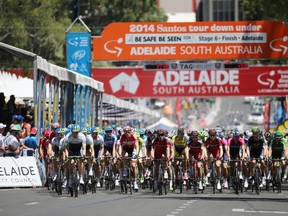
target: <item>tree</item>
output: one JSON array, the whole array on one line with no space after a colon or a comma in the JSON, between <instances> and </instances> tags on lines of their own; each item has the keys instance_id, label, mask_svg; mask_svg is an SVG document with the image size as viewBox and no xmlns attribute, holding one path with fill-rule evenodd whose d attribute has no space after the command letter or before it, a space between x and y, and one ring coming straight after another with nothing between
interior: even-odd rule
<instances>
[{"instance_id":1,"label":"tree","mask_svg":"<svg viewBox=\"0 0 288 216\"><path fill-rule=\"evenodd\" d=\"M74 17L74 0L16 0L7 0L0 7L0 41L17 47L34 53L41 56L51 62L61 66L66 66L65 48L65 33L67 29L73 21ZM167 18L162 10L158 8L156 0L88 0L82 1L78 0L80 3L80 9L79 14L83 16L83 20L92 31L92 36L100 35L105 26L112 22L124 21L165 21ZM0 67L5 68L18 67L27 68L31 67L31 63L15 57L0 50ZM82 26L77 24L73 26L73 31L81 30Z\"/></svg>"},{"instance_id":2,"label":"tree","mask_svg":"<svg viewBox=\"0 0 288 216\"><path fill-rule=\"evenodd\" d=\"M168 17L164 13L163 9L159 8L157 4L157 0L100 0L96 1L88 1L90 2L80 6L80 14L84 16L83 20L86 22L91 29L93 35L100 35L104 28L104 27L113 22L145 22L167 21ZM87 14L87 16L84 15Z\"/></svg>"},{"instance_id":3,"label":"tree","mask_svg":"<svg viewBox=\"0 0 288 216\"><path fill-rule=\"evenodd\" d=\"M288 15L287 11L288 5L288 1L284 1L266 0L252 0L254 1L248 0L243 0L243 1L242 5L246 21L247 20L275 20L282 21L286 23L288 22Z\"/></svg>"}]
</instances>

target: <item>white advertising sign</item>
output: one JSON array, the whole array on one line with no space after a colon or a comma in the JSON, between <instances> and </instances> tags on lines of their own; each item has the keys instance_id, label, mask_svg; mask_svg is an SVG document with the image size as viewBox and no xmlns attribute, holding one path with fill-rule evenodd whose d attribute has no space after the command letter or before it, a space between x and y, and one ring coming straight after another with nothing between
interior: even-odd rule
<instances>
[{"instance_id":1,"label":"white advertising sign","mask_svg":"<svg viewBox=\"0 0 288 216\"><path fill-rule=\"evenodd\" d=\"M0 157L0 187L31 187L42 186L42 183L40 179L39 172L37 167L35 158L33 157L21 157L17 158L11 157Z\"/></svg>"}]
</instances>

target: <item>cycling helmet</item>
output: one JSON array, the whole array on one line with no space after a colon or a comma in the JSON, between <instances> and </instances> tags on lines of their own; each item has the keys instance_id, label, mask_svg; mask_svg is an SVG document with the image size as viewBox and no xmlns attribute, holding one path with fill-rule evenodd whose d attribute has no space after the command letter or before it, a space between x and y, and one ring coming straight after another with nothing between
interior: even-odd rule
<instances>
[{"instance_id":1,"label":"cycling helmet","mask_svg":"<svg viewBox=\"0 0 288 216\"><path fill-rule=\"evenodd\" d=\"M126 132L131 132L132 130L130 126L127 126L123 128L123 131Z\"/></svg>"},{"instance_id":2,"label":"cycling helmet","mask_svg":"<svg viewBox=\"0 0 288 216\"><path fill-rule=\"evenodd\" d=\"M110 132L110 134L113 130L114 129L110 126L106 126L104 129L105 132Z\"/></svg>"},{"instance_id":3,"label":"cycling helmet","mask_svg":"<svg viewBox=\"0 0 288 216\"><path fill-rule=\"evenodd\" d=\"M59 123L57 122L53 123L52 123L51 127L52 129L56 129L61 127Z\"/></svg>"},{"instance_id":4,"label":"cycling helmet","mask_svg":"<svg viewBox=\"0 0 288 216\"><path fill-rule=\"evenodd\" d=\"M253 134L260 134L261 131L260 130L258 127L253 127L251 131L252 131Z\"/></svg>"},{"instance_id":5,"label":"cycling helmet","mask_svg":"<svg viewBox=\"0 0 288 216\"><path fill-rule=\"evenodd\" d=\"M236 129L233 131L233 137L239 137L240 135L239 131Z\"/></svg>"},{"instance_id":6,"label":"cycling helmet","mask_svg":"<svg viewBox=\"0 0 288 216\"><path fill-rule=\"evenodd\" d=\"M142 129L138 129L137 131L141 137L142 136L145 135L145 131Z\"/></svg>"},{"instance_id":7,"label":"cycling helmet","mask_svg":"<svg viewBox=\"0 0 288 216\"><path fill-rule=\"evenodd\" d=\"M69 134L70 132L71 134L71 129L65 128L64 133L65 136Z\"/></svg>"},{"instance_id":8,"label":"cycling helmet","mask_svg":"<svg viewBox=\"0 0 288 216\"><path fill-rule=\"evenodd\" d=\"M217 136L222 139L224 136L224 134L222 130L217 132Z\"/></svg>"},{"instance_id":9,"label":"cycling helmet","mask_svg":"<svg viewBox=\"0 0 288 216\"><path fill-rule=\"evenodd\" d=\"M165 131L162 129L158 129L157 132L158 137L159 136L163 135L164 136L165 135Z\"/></svg>"},{"instance_id":10,"label":"cycling helmet","mask_svg":"<svg viewBox=\"0 0 288 216\"><path fill-rule=\"evenodd\" d=\"M272 136L271 132L268 131L264 133L264 137L267 139L272 137Z\"/></svg>"},{"instance_id":11,"label":"cycling helmet","mask_svg":"<svg viewBox=\"0 0 288 216\"><path fill-rule=\"evenodd\" d=\"M206 130L203 130L199 132L199 136L202 138L207 138L209 134L208 133Z\"/></svg>"},{"instance_id":12,"label":"cycling helmet","mask_svg":"<svg viewBox=\"0 0 288 216\"><path fill-rule=\"evenodd\" d=\"M217 133L222 132L222 128L217 126L215 129L216 133L219 134Z\"/></svg>"},{"instance_id":13,"label":"cycling helmet","mask_svg":"<svg viewBox=\"0 0 288 216\"><path fill-rule=\"evenodd\" d=\"M65 128L57 128L56 131L57 134L64 134L65 130Z\"/></svg>"},{"instance_id":14,"label":"cycling helmet","mask_svg":"<svg viewBox=\"0 0 288 216\"><path fill-rule=\"evenodd\" d=\"M275 131L274 133L274 137L277 138L282 138L283 137L283 133L279 131Z\"/></svg>"},{"instance_id":15,"label":"cycling helmet","mask_svg":"<svg viewBox=\"0 0 288 216\"><path fill-rule=\"evenodd\" d=\"M85 127L84 126L81 130L82 133L87 134L89 133L89 128Z\"/></svg>"},{"instance_id":16,"label":"cycling helmet","mask_svg":"<svg viewBox=\"0 0 288 216\"><path fill-rule=\"evenodd\" d=\"M184 128L178 128L177 133L177 135L182 135L182 137L185 133L185 132Z\"/></svg>"},{"instance_id":17,"label":"cycling helmet","mask_svg":"<svg viewBox=\"0 0 288 216\"><path fill-rule=\"evenodd\" d=\"M97 133L97 134L101 133L101 129L98 127L92 127L91 129L91 133Z\"/></svg>"},{"instance_id":18,"label":"cycling helmet","mask_svg":"<svg viewBox=\"0 0 288 216\"><path fill-rule=\"evenodd\" d=\"M75 124L71 130L73 132L80 132L80 128L81 129L79 125L77 124Z\"/></svg>"},{"instance_id":19,"label":"cycling helmet","mask_svg":"<svg viewBox=\"0 0 288 216\"><path fill-rule=\"evenodd\" d=\"M198 137L199 136L199 132L195 130L193 131L191 131L190 136L194 137Z\"/></svg>"},{"instance_id":20,"label":"cycling helmet","mask_svg":"<svg viewBox=\"0 0 288 216\"><path fill-rule=\"evenodd\" d=\"M74 124L70 124L66 127L71 130L73 128Z\"/></svg>"},{"instance_id":21,"label":"cycling helmet","mask_svg":"<svg viewBox=\"0 0 288 216\"><path fill-rule=\"evenodd\" d=\"M215 135L216 136L217 135L216 130L212 128L213 129L210 129L208 133L210 137L211 136Z\"/></svg>"}]
</instances>

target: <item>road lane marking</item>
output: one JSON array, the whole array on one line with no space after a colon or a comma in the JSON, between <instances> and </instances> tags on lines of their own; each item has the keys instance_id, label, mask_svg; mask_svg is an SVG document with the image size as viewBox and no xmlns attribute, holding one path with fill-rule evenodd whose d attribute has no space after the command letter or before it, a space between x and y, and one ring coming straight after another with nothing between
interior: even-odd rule
<instances>
[{"instance_id":1,"label":"road lane marking","mask_svg":"<svg viewBox=\"0 0 288 216\"><path fill-rule=\"evenodd\" d=\"M187 206L191 205L189 204L191 203L185 203L181 205Z\"/></svg>"},{"instance_id":2,"label":"road lane marking","mask_svg":"<svg viewBox=\"0 0 288 216\"><path fill-rule=\"evenodd\" d=\"M175 215L168 214L165 216L173 216Z\"/></svg>"},{"instance_id":3,"label":"road lane marking","mask_svg":"<svg viewBox=\"0 0 288 216\"><path fill-rule=\"evenodd\" d=\"M69 197L60 197L57 199L67 199Z\"/></svg>"},{"instance_id":4,"label":"road lane marking","mask_svg":"<svg viewBox=\"0 0 288 216\"><path fill-rule=\"evenodd\" d=\"M35 205L39 203L40 202L33 202L29 203L24 204L26 205Z\"/></svg>"},{"instance_id":5,"label":"road lane marking","mask_svg":"<svg viewBox=\"0 0 288 216\"><path fill-rule=\"evenodd\" d=\"M183 211L183 209L176 209L176 211Z\"/></svg>"},{"instance_id":6,"label":"road lane marking","mask_svg":"<svg viewBox=\"0 0 288 216\"><path fill-rule=\"evenodd\" d=\"M179 206L179 208L183 208L182 209L186 208L186 206Z\"/></svg>"},{"instance_id":7,"label":"road lane marking","mask_svg":"<svg viewBox=\"0 0 288 216\"><path fill-rule=\"evenodd\" d=\"M287 216L288 212L280 211L267 211L261 210L257 211L253 210L237 209L232 209L232 212L247 213L252 213L267 214L286 214Z\"/></svg>"},{"instance_id":8,"label":"road lane marking","mask_svg":"<svg viewBox=\"0 0 288 216\"><path fill-rule=\"evenodd\" d=\"M179 214L179 212L175 212L177 211L173 212L170 213L174 214Z\"/></svg>"}]
</instances>

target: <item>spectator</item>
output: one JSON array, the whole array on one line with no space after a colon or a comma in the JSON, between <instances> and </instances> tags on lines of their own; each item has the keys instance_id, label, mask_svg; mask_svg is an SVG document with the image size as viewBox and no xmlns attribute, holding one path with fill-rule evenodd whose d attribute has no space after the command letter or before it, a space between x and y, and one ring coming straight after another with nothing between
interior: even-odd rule
<instances>
[{"instance_id":1,"label":"spectator","mask_svg":"<svg viewBox=\"0 0 288 216\"><path fill-rule=\"evenodd\" d=\"M3 134L5 130L6 126L5 124L1 123L0 124L0 157L4 156L5 150L4 142L4 138Z\"/></svg>"},{"instance_id":2,"label":"spectator","mask_svg":"<svg viewBox=\"0 0 288 216\"><path fill-rule=\"evenodd\" d=\"M34 151L34 149L29 148L22 144L21 144L20 140L22 136L22 129L20 125L18 123L11 128L10 133L4 140L5 152L5 157L18 157L22 149L25 149Z\"/></svg>"},{"instance_id":3,"label":"spectator","mask_svg":"<svg viewBox=\"0 0 288 216\"><path fill-rule=\"evenodd\" d=\"M22 128L24 117L20 115L13 115L12 118L12 122L10 126L10 130L14 125L20 125L21 127Z\"/></svg>"},{"instance_id":4,"label":"spectator","mask_svg":"<svg viewBox=\"0 0 288 216\"><path fill-rule=\"evenodd\" d=\"M20 142L21 134L22 130L20 125L14 125L10 130L10 134L6 137L4 141L5 151L5 156L8 157L6 156L10 157L19 155L20 151Z\"/></svg>"},{"instance_id":5,"label":"spectator","mask_svg":"<svg viewBox=\"0 0 288 216\"><path fill-rule=\"evenodd\" d=\"M33 154L37 148L38 146L38 141L36 137L35 137L37 133L37 128L35 127L34 126L31 130L30 134L29 136L25 138L24 143L25 146L29 148L34 149L34 151L30 150L27 151L27 156L33 156Z\"/></svg>"},{"instance_id":6,"label":"spectator","mask_svg":"<svg viewBox=\"0 0 288 216\"><path fill-rule=\"evenodd\" d=\"M31 115L26 115L26 117L23 124L23 131L22 138L24 139L30 135L32 124L31 126L32 122L33 119Z\"/></svg>"},{"instance_id":7,"label":"spectator","mask_svg":"<svg viewBox=\"0 0 288 216\"><path fill-rule=\"evenodd\" d=\"M6 112L6 107L5 96L3 92L1 92L0 95L0 114L1 112L0 118L0 122L6 123L7 119Z\"/></svg>"},{"instance_id":8,"label":"spectator","mask_svg":"<svg viewBox=\"0 0 288 216\"><path fill-rule=\"evenodd\" d=\"M11 95L9 100L6 105L7 110L8 114L8 115L10 118L11 120L12 115L17 112L15 101L16 99L14 95Z\"/></svg>"}]
</instances>

